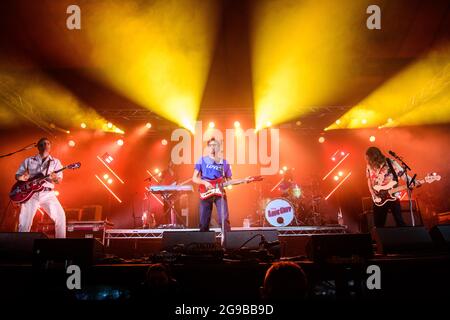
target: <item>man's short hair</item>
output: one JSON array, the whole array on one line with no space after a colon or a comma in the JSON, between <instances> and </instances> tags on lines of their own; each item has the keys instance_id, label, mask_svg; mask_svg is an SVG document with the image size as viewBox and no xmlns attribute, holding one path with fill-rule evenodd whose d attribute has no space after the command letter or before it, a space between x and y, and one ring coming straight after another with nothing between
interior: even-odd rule
<instances>
[{"instance_id":1,"label":"man's short hair","mask_svg":"<svg viewBox=\"0 0 450 320\"><path fill-rule=\"evenodd\" d=\"M38 147L42 145L44 141L49 141L50 143L50 141L47 137L43 137L39 139L36 145L38 146Z\"/></svg>"},{"instance_id":2,"label":"man's short hair","mask_svg":"<svg viewBox=\"0 0 450 320\"><path fill-rule=\"evenodd\" d=\"M211 137L207 142L207 146L208 145L212 142L217 142L219 145L220 143L215 137Z\"/></svg>"}]
</instances>

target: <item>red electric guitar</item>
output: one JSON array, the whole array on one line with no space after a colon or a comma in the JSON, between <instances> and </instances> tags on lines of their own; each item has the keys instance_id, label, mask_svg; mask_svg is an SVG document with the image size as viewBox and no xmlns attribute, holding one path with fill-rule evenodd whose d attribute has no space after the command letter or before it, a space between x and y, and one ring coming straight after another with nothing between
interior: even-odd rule
<instances>
[{"instance_id":1,"label":"red electric guitar","mask_svg":"<svg viewBox=\"0 0 450 320\"><path fill-rule=\"evenodd\" d=\"M223 177L216 179L212 180L208 180L214 187L208 190L204 185L199 185L199 189L200 197L203 200L207 199L213 196L223 196L224 192L222 188L232 185L254 182L255 181L262 181L264 177L260 176L252 176L242 179L231 180L224 182L222 185Z\"/></svg>"},{"instance_id":2,"label":"red electric guitar","mask_svg":"<svg viewBox=\"0 0 450 320\"><path fill-rule=\"evenodd\" d=\"M45 187L43 186L50 174L44 175L41 173L26 181L17 181L13 186L9 194L9 196L12 202L18 204L23 203L30 199L34 193L42 191ZM78 162L66 166L58 170L54 171L54 173L58 173L66 169L76 169L80 168L81 164L82 163Z\"/></svg>"}]
</instances>

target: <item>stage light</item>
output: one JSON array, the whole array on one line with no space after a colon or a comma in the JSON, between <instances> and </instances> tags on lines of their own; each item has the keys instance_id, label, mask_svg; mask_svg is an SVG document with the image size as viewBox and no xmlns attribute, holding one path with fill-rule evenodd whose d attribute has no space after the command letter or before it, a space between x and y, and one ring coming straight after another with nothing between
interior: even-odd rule
<instances>
[{"instance_id":1,"label":"stage light","mask_svg":"<svg viewBox=\"0 0 450 320\"><path fill-rule=\"evenodd\" d=\"M297 122L296 120L296 125L299 126L303 125L302 124L302 122L298 120Z\"/></svg>"},{"instance_id":2,"label":"stage light","mask_svg":"<svg viewBox=\"0 0 450 320\"><path fill-rule=\"evenodd\" d=\"M109 177L109 175L108 174L104 174L103 177L106 181Z\"/></svg>"},{"instance_id":3,"label":"stage light","mask_svg":"<svg viewBox=\"0 0 450 320\"><path fill-rule=\"evenodd\" d=\"M341 171L339 171L338 174L339 177L342 177L343 176L343 172Z\"/></svg>"},{"instance_id":4,"label":"stage light","mask_svg":"<svg viewBox=\"0 0 450 320\"><path fill-rule=\"evenodd\" d=\"M283 175L284 173L285 172L281 169L279 172L279 174Z\"/></svg>"},{"instance_id":5,"label":"stage light","mask_svg":"<svg viewBox=\"0 0 450 320\"><path fill-rule=\"evenodd\" d=\"M108 184L112 184L113 183L113 179L109 178L107 181Z\"/></svg>"},{"instance_id":6,"label":"stage light","mask_svg":"<svg viewBox=\"0 0 450 320\"><path fill-rule=\"evenodd\" d=\"M324 143L325 142L325 138L323 137L319 137L318 142L320 143Z\"/></svg>"},{"instance_id":7,"label":"stage light","mask_svg":"<svg viewBox=\"0 0 450 320\"><path fill-rule=\"evenodd\" d=\"M70 134L70 130L67 130L66 133L69 134Z\"/></svg>"},{"instance_id":8,"label":"stage light","mask_svg":"<svg viewBox=\"0 0 450 320\"><path fill-rule=\"evenodd\" d=\"M108 122L107 125L108 128L111 129L113 128L113 124L110 122Z\"/></svg>"},{"instance_id":9,"label":"stage light","mask_svg":"<svg viewBox=\"0 0 450 320\"><path fill-rule=\"evenodd\" d=\"M85 129L86 128L87 128L86 122L85 124L84 122L80 124L81 128Z\"/></svg>"},{"instance_id":10,"label":"stage light","mask_svg":"<svg viewBox=\"0 0 450 320\"><path fill-rule=\"evenodd\" d=\"M375 142L376 138L376 137L372 135L371 137L370 135L369 141L371 142Z\"/></svg>"},{"instance_id":11,"label":"stage light","mask_svg":"<svg viewBox=\"0 0 450 320\"><path fill-rule=\"evenodd\" d=\"M367 119L363 119L362 118L361 123L365 125L366 123L367 125Z\"/></svg>"},{"instance_id":12,"label":"stage light","mask_svg":"<svg viewBox=\"0 0 450 320\"><path fill-rule=\"evenodd\" d=\"M61 193L57 190L54 191L55 196L59 196L60 194Z\"/></svg>"},{"instance_id":13,"label":"stage light","mask_svg":"<svg viewBox=\"0 0 450 320\"><path fill-rule=\"evenodd\" d=\"M337 124L335 125L340 125L341 124L341 120L339 119L338 120L337 119L335 123Z\"/></svg>"},{"instance_id":14,"label":"stage light","mask_svg":"<svg viewBox=\"0 0 450 320\"><path fill-rule=\"evenodd\" d=\"M96 175L94 175L96 178L105 188L106 189L110 192L110 194L114 196L119 203L122 203L122 200L119 198L118 197L107 185L108 184L106 184Z\"/></svg>"},{"instance_id":15,"label":"stage light","mask_svg":"<svg viewBox=\"0 0 450 320\"><path fill-rule=\"evenodd\" d=\"M340 152L341 156L344 156L346 153L343 151Z\"/></svg>"},{"instance_id":16,"label":"stage light","mask_svg":"<svg viewBox=\"0 0 450 320\"><path fill-rule=\"evenodd\" d=\"M152 124L148 122L149 123L146 123L145 127L146 125L146 128L150 129L152 126Z\"/></svg>"},{"instance_id":17,"label":"stage light","mask_svg":"<svg viewBox=\"0 0 450 320\"><path fill-rule=\"evenodd\" d=\"M334 157L331 158L332 161L336 161L336 158Z\"/></svg>"},{"instance_id":18,"label":"stage light","mask_svg":"<svg viewBox=\"0 0 450 320\"><path fill-rule=\"evenodd\" d=\"M118 144L116 145L123 146L124 142L122 139L118 139L116 143Z\"/></svg>"},{"instance_id":19,"label":"stage light","mask_svg":"<svg viewBox=\"0 0 450 320\"><path fill-rule=\"evenodd\" d=\"M240 126L240 122L239 121L235 121L234 123L234 127L237 128L241 127Z\"/></svg>"},{"instance_id":20,"label":"stage light","mask_svg":"<svg viewBox=\"0 0 450 320\"><path fill-rule=\"evenodd\" d=\"M213 122L209 122L208 126L211 130L212 129L215 127L215 123Z\"/></svg>"},{"instance_id":21,"label":"stage light","mask_svg":"<svg viewBox=\"0 0 450 320\"><path fill-rule=\"evenodd\" d=\"M334 180L337 181L339 180L339 176L335 175L337 176L334 176Z\"/></svg>"},{"instance_id":22,"label":"stage light","mask_svg":"<svg viewBox=\"0 0 450 320\"><path fill-rule=\"evenodd\" d=\"M156 174L160 173L160 171L157 167L156 169L155 167L154 172Z\"/></svg>"},{"instance_id":23,"label":"stage light","mask_svg":"<svg viewBox=\"0 0 450 320\"><path fill-rule=\"evenodd\" d=\"M101 157L102 160L108 164L110 164L114 160L112 156L107 152L105 152Z\"/></svg>"},{"instance_id":24,"label":"stage light","mask_svg":"<svg viewBox=\"0 0 450 320\"><path fill-rule=\"evenodd\" d=\"M162 139L161 142L162 145L166 146L168 143L169 142L165 139Z\"/></svg>"},{"instance_id":25,"label":"stage light","mask_svg":"<svg viewBox=\"0 0 450 320\"><path fill-rule=\"evenodd\" d=\"M284 166L282 167L283 171L287 171L288 167L287 169L287 166Z\"/></svg>"},{"instance_id":26,"label":"stage light","mask_svg":"<svg viewBox=\"0 0 450 320\"><path fill-rule=\"evenodd\" d=\"M74 140L69 140L68 144L69 146L70 147L74 147L76 144Z\"/></svg>"},{"instance_id":27,"label":"stage light","mask_svg":"<svg viewBox=\"0 0 450 320\"><path fill-rule=\"evenodd\" d=\"M388 124L390 124L394 121L393 120L392 118L388 118L387 121Z\"/></svg>"},{"instance_id":28,"label":"stage light","mask_svg":"<svg viewBox=\"0 0 450 320\"><path fill-rule=\"evenodd\" d=\"M267 121L266 123L266 127L271 127L272 126L272 122L271 121Z\"/></svg>"},{"instance_id":29,"label":"stage light","mask_svg":"<svg viewBox=\"0 0 450 320\"><path fill-rule=\"evenodd\" d=\"M124 184L124 182L114 171L101 157L97 156L97 158L112 174L118 179L120 183ZM99 179L97 175L95 175L95 176ZM107 154L106 152L105 154ZM112 160L112 157L111 158Z\"/></svg>"}]
</instances>

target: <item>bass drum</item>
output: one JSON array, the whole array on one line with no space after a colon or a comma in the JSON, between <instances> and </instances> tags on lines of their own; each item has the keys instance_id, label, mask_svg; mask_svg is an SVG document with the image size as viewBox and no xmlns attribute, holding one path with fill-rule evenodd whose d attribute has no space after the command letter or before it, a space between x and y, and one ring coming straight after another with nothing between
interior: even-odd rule
<instances>
[{"instance_id":1,"label":"bass drum","mask_svg":"<svg viewBox=\"0 0 450 320\"><path fill-rule=\"evenodd\" d=\"M277 198L268 202L265 208L265 218L269 224L275 227L283 227L287 226L291 223L294 218L295 210L293 205L287 200L283 198Z\"/></svg>"}]
</instances>

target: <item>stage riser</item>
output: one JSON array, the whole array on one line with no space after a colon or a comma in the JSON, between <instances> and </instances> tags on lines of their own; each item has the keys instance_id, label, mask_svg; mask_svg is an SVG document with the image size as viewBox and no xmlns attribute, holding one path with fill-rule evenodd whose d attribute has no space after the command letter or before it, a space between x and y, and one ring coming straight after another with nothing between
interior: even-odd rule
<instances>
[{"instance_id":1,"label":"stage riser","mask_svg":"<svg viewBox=\"0 0 450 320\"><path fill-rule=\"evenodd\" d=\"M136 258L159 253L163 248L162 239L111 239L109 247L105 248L106 252L124 258ZM281 257L285 257L306 256L306 245L311 236L305 235L300 236L279 236L281 251ZM220 239L216 239L217 243L220 244Z\"/></svg>"}]
</instances>

